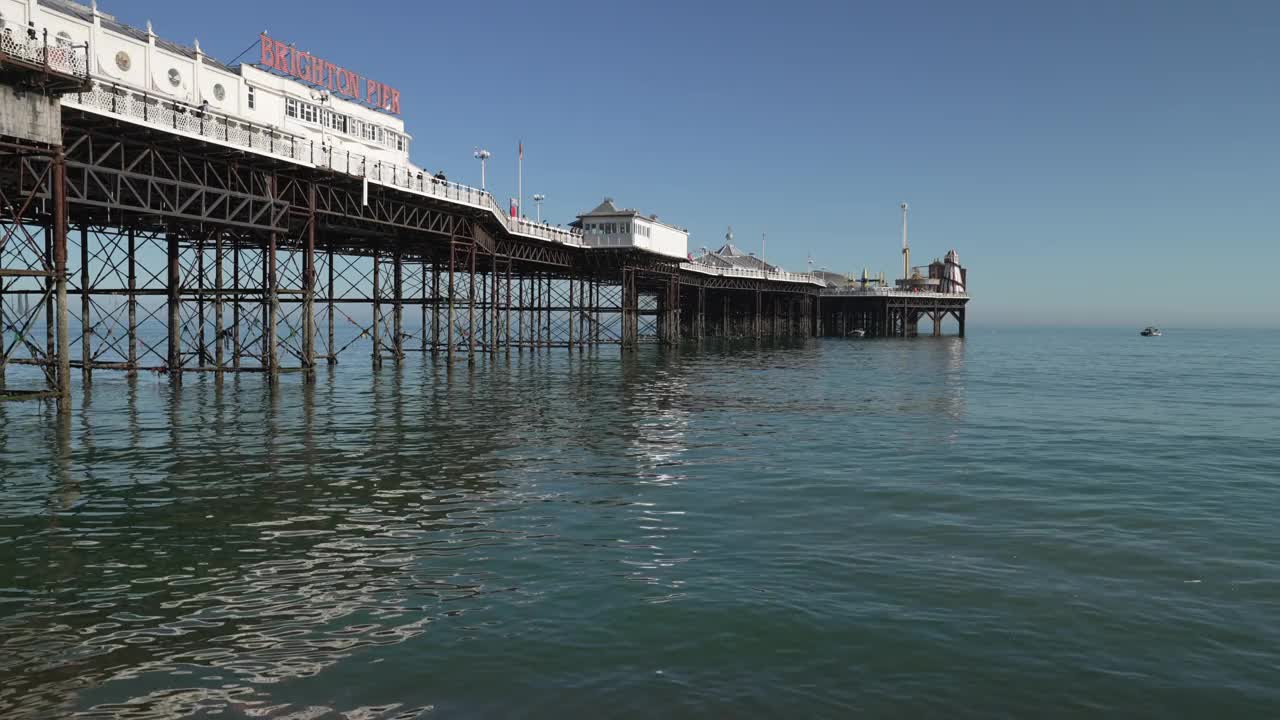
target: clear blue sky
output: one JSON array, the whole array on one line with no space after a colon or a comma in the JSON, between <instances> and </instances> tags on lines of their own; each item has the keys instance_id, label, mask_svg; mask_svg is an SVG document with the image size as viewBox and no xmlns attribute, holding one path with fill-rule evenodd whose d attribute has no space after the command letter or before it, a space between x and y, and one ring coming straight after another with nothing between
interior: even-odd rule
<instances>
[{"instance_id":1,"label":"clear blue sky","mask_svg":"<svg viewBox=\"0 0 1280 720\"><path fill-rule=\"evenodd\" d=\"M969 269L975 322L1280 326L1280 10L1278 2L808 2L447 2L277 3L224 0L212 5L149 0L103 0L103 9L134 25L152 19L159 35L188 44L197 35L206 51L229 61L263 31L401 90L416 163L478 185L474 145L492 150L489 184L499 197L515 194L515 144L525 141L525 194L546 193L545 216L562 223L608 196L692 230L691 247L718 245L730 223L741 246L758 252L761 233L768 232L768 259L801 270L808 255L834 271L898 268L899 201L910 201L913 259L924 262L954 246Z\"/></svg>"}]
</instances>

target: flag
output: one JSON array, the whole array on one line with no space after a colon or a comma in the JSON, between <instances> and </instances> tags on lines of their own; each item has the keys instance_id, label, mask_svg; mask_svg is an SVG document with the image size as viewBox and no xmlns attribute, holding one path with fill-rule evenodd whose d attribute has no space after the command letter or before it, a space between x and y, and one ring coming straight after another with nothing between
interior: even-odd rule
<instances>
[{"instance_id":1,"label":"flag","mask_svg":"<svg viewBox=\"0 0 1280 720\"><path fill-rule=\"evenodd\" d=\"M518 158L522 160L523 156L523 149L522 142L521 140L518 144Z\"/></svg>"}]
</instances>

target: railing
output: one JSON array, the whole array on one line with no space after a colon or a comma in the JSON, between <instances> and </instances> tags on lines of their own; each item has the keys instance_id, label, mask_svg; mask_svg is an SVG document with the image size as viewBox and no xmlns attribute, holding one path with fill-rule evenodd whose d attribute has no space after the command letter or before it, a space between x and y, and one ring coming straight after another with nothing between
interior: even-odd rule
<instances>
[{"instance_id":1,"label":"railing","mask_svg":"<svg viewBox=\"0 0 1280 720\"><path fill-rule=\"evenodd\" d=\"M436 177L419 168L388 163L345 151L269 126L260 125L224 114L120 86L96 82L90 90L63 97L63 103L100 113L125 117L135 122L194 136L307 165L326 168L380 184L489 211L511 233L582 247L581 231L510 217L489 192Z\"/></svg>"},{"instance_id":2,"label":"railing","mask_svg":"<svg viewBox=\"0 0 1280 720\"><path fill-rule=\"evenodd\" d=\"M22 31L15 33L8 29L0 33L0 52L11 57L67 75L88 79L88 44L74 45L48 44L48 29L43 30L43 37L41 41L31 38L24 40Z\"/></svg>"},{"instance_id":3,"label":"railing","mask_svg":"<svg viewBox=\"0 0 1280 720\"><path fill-rule=\"evenodd\" d=\"M884 287L871 287L867 288L853 287L824 288L822 294L828 296L901 297L911 297L949 299L968 298L968 293L948 293L929 291L915 291Z\"/></svg>"},{"instance_id":4,"label":"railing","mask_svg":"<svg viewBox=\"0 0 1280 720\"><path fill-rule=\"evenodd\" d=\"M825 286L825 281L810 273L795 273L783 271L768 271L734 267L730 268L718 267L695 262L687 262L681 265L683 269L706 274L730 277L741 277L771 281L812 284Z\"/></svg>"}]
</instances>

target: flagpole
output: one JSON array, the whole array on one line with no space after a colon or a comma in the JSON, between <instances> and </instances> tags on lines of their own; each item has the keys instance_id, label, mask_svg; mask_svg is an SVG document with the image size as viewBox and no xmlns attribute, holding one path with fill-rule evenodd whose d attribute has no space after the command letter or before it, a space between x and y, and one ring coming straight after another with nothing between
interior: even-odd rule
<instances>
[{"instance_id":1,"label":"flagpole","mask_svg":"<svg viewBox=\"0 0 1280 720\"><path fill-rule=\"evenodd\" d=\"M522 171L523 153L522 140L518 147L518 198L517 211L519 216L523 217L523 203L522 180Z\"/></svg>"}]
</instances>

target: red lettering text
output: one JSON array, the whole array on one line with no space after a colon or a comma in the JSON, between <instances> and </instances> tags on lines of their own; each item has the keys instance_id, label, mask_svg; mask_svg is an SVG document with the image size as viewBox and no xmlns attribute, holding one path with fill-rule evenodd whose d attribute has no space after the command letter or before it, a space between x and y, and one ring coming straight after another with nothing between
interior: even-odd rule
<instances>
[{"instance_id":1,"label":"red lettering text","mask_svg":"<svg viewBox=\"0 0 1280 720\"><path fill-rule=\"evenodd\" d=\"M260 42L261 46L261 64L271 67L275 67L274 45L274 41L266 35L262 33Z\"/></svg>"}]
</instances>

